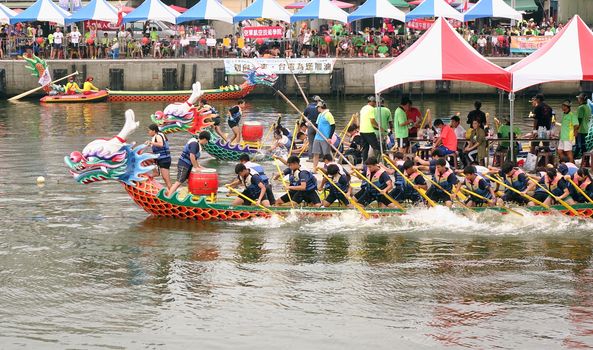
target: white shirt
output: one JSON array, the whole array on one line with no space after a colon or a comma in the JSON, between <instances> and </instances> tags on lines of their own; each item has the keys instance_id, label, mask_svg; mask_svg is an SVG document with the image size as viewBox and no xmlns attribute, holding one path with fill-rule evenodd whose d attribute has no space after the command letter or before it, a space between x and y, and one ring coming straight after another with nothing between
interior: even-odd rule
<instances>
[{"instance_id":1,"label":"white shirt","mask_svg":"<svg viewBox=\"0 0 593 350\"><path fill-rule=\"evenodd\" d=\"M458 141L462 141L466 139L465 133L466 135L466 130L460 125L458 125L454 130L455 133L458 140Z\"/></svg>"},{"instance_id":2,"label":"white shirt","mask_svg":"<svg viewBox=\"0 0 593 350\"><path fill-rule=\"evenodd\" d=\"M79 40L81 36L81 33L77 31L76 31L69 33L71 40L71 42L75 44L79 43ZM55 35L54 37L54 42L55 40Z\"/></svg>"},{"instance_id":3,"label":"white shirt","mask_svg":"<svg viewBox=\"0 0 593 350\"><path fill-rule=\"evenodd\" d=\"M62 44L63 38L63 33L61 32L55 32L54 35L54 43L57 44Z\"/></svg>"},{"instance_id":4,"label":"white shirt","mask_svg":"<svg viewBox=\"0 0 593 350\"><path fill-rule=\"evenodd\" d=\"M478 39L477 42L480 47L485 47L487 43L487 42L486 38L482 37Z\"/></svg>"}]
</instances>

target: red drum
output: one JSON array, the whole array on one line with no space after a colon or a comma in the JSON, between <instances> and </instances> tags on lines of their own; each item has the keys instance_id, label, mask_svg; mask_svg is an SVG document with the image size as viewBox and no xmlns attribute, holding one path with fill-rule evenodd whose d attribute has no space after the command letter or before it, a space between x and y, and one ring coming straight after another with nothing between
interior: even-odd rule
<instances>
[{"instance_id":1,"label":"red drum","mask_svg":"<svg viewBox=\"0 0 593 350\"><path fill-rule=\"evenodd\" d=\"M188 183L189 192L194 195L209 196L218 192L219 183L218 176L215 169L203 169L198 173L191 172L189 176Z\"/></svg>"},{"instance_id":2,"label":"red drum","mask_svg":"<svg viewBox=\"0 0 593 350\"><path fill-rule=\"evenodd\" d=\"M264 126L258 122L248 121L243 124L242 129L242 137L244 141L251 142L255 142L259 141L263 138L264 130Z\"/></svg>"}]
</instances>

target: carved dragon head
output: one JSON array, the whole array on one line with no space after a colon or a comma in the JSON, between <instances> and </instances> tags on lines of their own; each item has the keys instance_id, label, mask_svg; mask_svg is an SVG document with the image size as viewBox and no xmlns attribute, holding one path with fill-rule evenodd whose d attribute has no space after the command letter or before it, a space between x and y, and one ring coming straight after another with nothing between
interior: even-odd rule
<instances>
[{"instance_id":1,"label":"carved dragon head","mask_svg":"<svg viewBox=\"0 0 593 350\"><path fill-rule=\"evenodd\" d=\"M80 152L76 151L65 157L64 160L69 169L71 174L76 181L83 184L87 184L100 181L112 180L122 182L132 186L134 181L138 182L147 179L141 175L151 172L154 166L149 166L145 165L146 161L158 157L150 153L142 153L145 145L136 146L126 143L127 137L133 133L137 128L139 123L135 121L135 117L132 109L125 112L126 120L121 132L116 136L110 139L98 139L91 142Z\"/></svg>"},{"instance_id":2,"label":"carved dragon head","mask_svg":"<svg viewBox=\"0 0 593 350\"><path fill-rule=\"evenodd\" d=\"M277 75L259 67L255 67L245 73L245 78L248 83L252 85L260 85L273 86L276 82L278 78Z\"/></svg>"},{"instance_id":3,"label":"carved dragon head","mask_svg":"<svg viewBox=\"0 0 593 350\"><path fill-rule=\"evenodd\" d=\"M160 111L155 112L151 117L152 122L159 126L159 128L164 134L186 131L192 134L197 134L205 128L212 125L211 116L208 114L203 114L199 113L197 107L192 107L188 113L182 116L168 115Z\"/></svg>"}]
</instances>

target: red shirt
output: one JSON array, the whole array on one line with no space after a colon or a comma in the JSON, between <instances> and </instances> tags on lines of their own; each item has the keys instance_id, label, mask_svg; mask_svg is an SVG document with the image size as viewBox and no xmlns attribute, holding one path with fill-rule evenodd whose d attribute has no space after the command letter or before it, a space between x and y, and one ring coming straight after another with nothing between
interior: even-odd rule
<instances>
[{"instance_id":1,"label":"red shirt","mask_svg":"<svg viewBox=\"0 0 593 350\"><path fill-rule=\"evenodd\" d=\"M421 115L420 111L415 107L411 107L406 113L406 114L408 120L412 120L415 124L418 120L418 119ZM417 134L417 127L413 127L409 130L409 134L412 136L416 136Z\"/></svg>"},{"instance_id":2,"label":"red shirt","mask_svg":"<svg viewBox=\"0 0 593 350\"><path fill-rule=\"evenodd\" d=\"M457 137L453 129L448 125L444 125L441 131L441 138L443 146L452 151L456 151L457 149Z\"/></svg>"}]
</instances>

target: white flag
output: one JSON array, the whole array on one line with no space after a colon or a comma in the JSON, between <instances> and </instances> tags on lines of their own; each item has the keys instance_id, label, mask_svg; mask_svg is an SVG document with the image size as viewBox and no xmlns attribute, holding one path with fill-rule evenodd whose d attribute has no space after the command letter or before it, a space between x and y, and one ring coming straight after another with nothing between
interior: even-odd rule
<instances>
[{"instance_id":1,"label":"white flag","mask_svg":"<svg viewBox=\"0 0 593 350\"><path fill-rule=\"evenodd\" d=\"M51 83L51 77L49 71L49 69L45 69L44 72L38 81L41 86L45 86Z\"/></svg>"}]
</instances>

